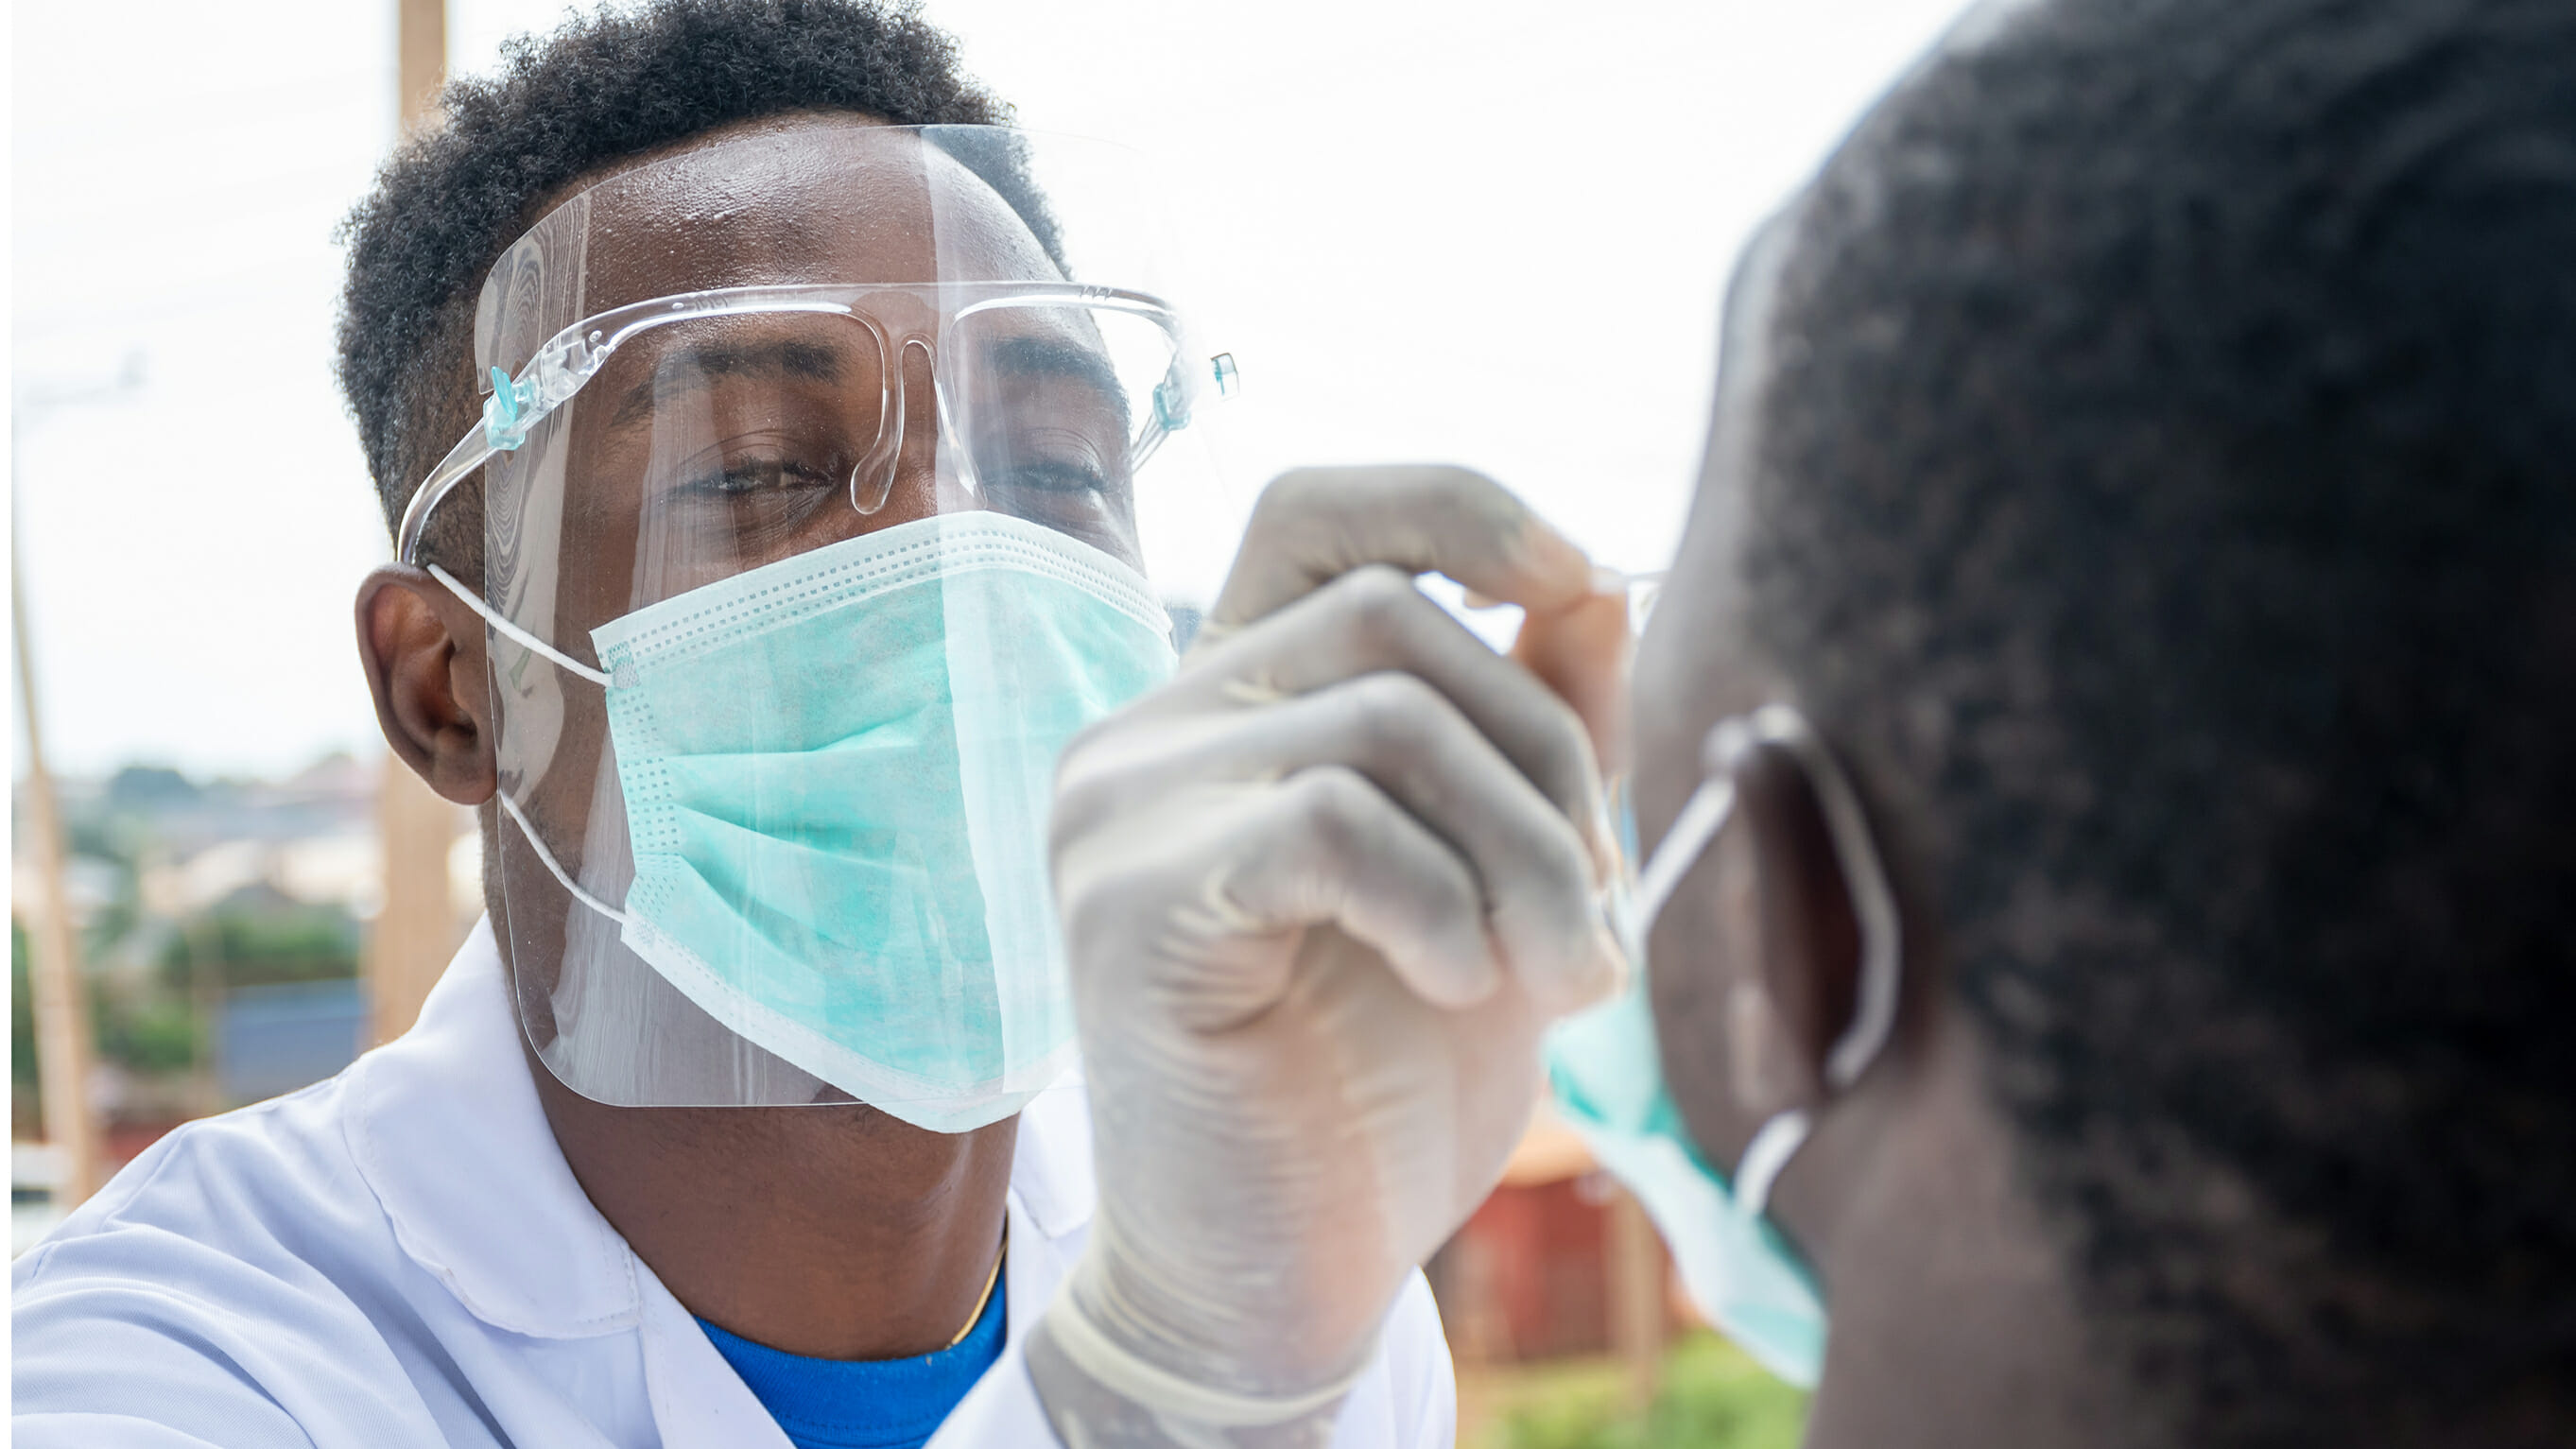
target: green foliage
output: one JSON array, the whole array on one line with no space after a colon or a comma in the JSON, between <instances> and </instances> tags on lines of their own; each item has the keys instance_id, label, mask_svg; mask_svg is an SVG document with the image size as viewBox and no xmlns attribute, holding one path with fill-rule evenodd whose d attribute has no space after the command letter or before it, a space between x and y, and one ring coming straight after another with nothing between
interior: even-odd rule
<instances>
[{"instance_id":1,"label":"green foliage","mask_svg":"<svg viewBox=\"0 0 2576 1449\"><path fill-rule=\"evenodd\" d=\"M106 981L88 980L94 1048L98 1058L143 1073L179 1071L194 1064L197 1045L196 1016L187 1000L154 993L137 1000L110 989ZM41 1121L40 1073L29 965L29 944L23 928L11 922L12 1015L10 1056L13 1132L34 1136Z\"/></svg>"},{"instance_id":2,"label":"green foliage","mask_svg":"<svg viewBox=\"0 0 2576 1449\"><path fill-rule=\"evenodd\" d=\"M227 986L341 979L357 974L360 931L356 922L334 907L226 907L183 927L164 948L161 962L163 978L172 988L184 992L200 959L216 968L219 982Z\"/></svg>"},{"instance_id":3,"label":"green foliage","mask_svg":"<svg viewBox=\"0 0 2576 1449\"><path fill-rule=\"evenodd\" d=\"M195 1065L198 1039L197 1015L188 1001L159 997L138 1001L127 1001L111 993L94 989L95 1034L99 1056L142 1075L183 1071Z\"/></svg>"},{"instance_id":4,"label":"green foliage","mask_svg":"<svg viewBox=\"0 0 2576 1449\"><path fill-rule=\"evenodd\" d=\"M1487 1449L1795 1449L1802 1437L1807 1409L1806 1395L1774 1378L1717 1335L1703 1331L1682 1338L1667 1356L1661 1388L1644 1415L1624 1408L1624 1382L1619 1366L1597 1360L1532 1370L1511 1395L1486 1442Z\"/></svg>"},{"instance_id":5,"label":"green foliage","mask_svg":"<svg viewBox=\"0 0 2576 1449\"><path fill-rule=\"evenodd\" d=\"M342 911L327 907L254 905L223 908L175 933L162 951L158 983L142 992L112 990L104 980L90 981L93 1032L97 1057L146 1076L187 1071L196 1065L201 1035L194 978L200 950L213 987L350 978L358 968L358 927ZM13 1015L11 1048L13 1129L28 1133L40 1119L39 1078L25 934L13 921L11 939Z\"/></svg>"},{"instance_id":6,"label":"green foliage","mask_svg":"<svg viewBox=\"0 0 2576 1449\"><path fill-rule=\"evenodd\" d=\"M208 1024L199 1017L235 986L347 979L358 973L360 926L337 906L304 904L264 884L246 887L198 918L177 922L147 918L142 908L141 863L157 857L172 821L215 806L240 807L233 786L197 784L169 767L129 766L110 778L103 792L71 802L63 818L65 844L82 870L111 867L106 896L87 917L79 946L90 991L91 1021L98 1060L117 1064L139 1077L163 1077L195 1068ZM12 922L12 1099L14 1131L32 1132L39 1116L35 1031L27 984L27 942ZM154 968L139 974L122 967L140 958Z\"/></svg>"},{"instance_id":7,"label":"green foliage","mask_svg":"<svg viewBox=\"0 0 2576 1449\"><path fill-rule=\"evenodd\" d=\"M12 1006L10 1055L11 1075L12 1132L14 1137L36 1137L41 1117L35 1023L29 974L29 944L23 928L13 919L10 932Z\"/></svg>"},{"instance_id":8,"label":"green foliage","mask_svg":"<svg viewBox=\"0 0 2576 1449\"><path fill-rule=\"evenodd\" d=\"M107 955L121 939L137 928L142 918L132 875L129 871L122 880L116 897L100 905L92 914L81 931L78 948L84 961L95 963Z\"/></svg>"},{"instance_id":9,"label":"green foliage","mask_svg":"<svg viewBox=\"0 0 2576 1449\"><path fill-rule=\"evenodd\" d=\"M206 794L203 789L178 770L164 766L127 765L109 779L105 793L105 802L109 811L115 813L138 813L148 816L193 806Z\"/></svg>"},{"instance_id":10,"label":"green foliage","mask_svg":"<svg viewBox=\"0 0 2576 1449\"><path fill-rule=\"evenodd\" d=\"M134 829L130 822L114 815L74 808L62 820L64 848L68 856L86 856L123 864L130 863L130 851Z\"/></svg>"}]
</instances>

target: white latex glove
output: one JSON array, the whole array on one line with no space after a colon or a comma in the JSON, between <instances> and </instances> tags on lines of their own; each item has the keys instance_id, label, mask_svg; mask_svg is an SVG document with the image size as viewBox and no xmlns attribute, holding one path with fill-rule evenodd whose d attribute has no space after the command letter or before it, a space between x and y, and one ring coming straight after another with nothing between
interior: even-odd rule
<instances>
[{"instance_id":1,"label":"white latex glove","mask_svg":"<svg viewBox=\"0 0 2576 1449\"><path fill-rule=\"evenodd\" d=\"M1627 640L1623 597L1598 595L1584 555L1493 482L1458 468L1393 468L1292 472L1266 491L1207 630L1172 683L1077 738L1059 766L1052 858L1094 1116L1099 1205L1085 1253L1029 1342L1031 1374L1070 1446L1321 1444L1405 1276L1464 1220L1495 1183L1536 1099L1540 1029L1612 989L1622 964L1597 902L1612 851L1588 725L1564 700L1618 698ZM1531 612L1516 658L1498 656L1412 586L1428 569Z\"/></svg>"}]
</instances>

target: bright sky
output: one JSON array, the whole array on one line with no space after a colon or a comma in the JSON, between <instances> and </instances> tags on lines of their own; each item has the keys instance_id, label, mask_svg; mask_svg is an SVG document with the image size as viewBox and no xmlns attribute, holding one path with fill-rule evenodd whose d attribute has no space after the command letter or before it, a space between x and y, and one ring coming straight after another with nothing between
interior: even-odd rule
<instances>
[{"instance_id":1,"label":"bright sky","mask_svg":"<svg viewBox=\"0 0 2576 1449\"><path fill-rule=\"evenodd\" d=\"M969 69L1018 106L1023 125L1125 141L1157 158L1202 334L1241 362L1245 393L1225 408L1222 460L1242 491L1297 462L1459 460L1503 478L1609 563L1658 568L1673 548L1701 442L1721 283L1743 239L1958 8L1958 0L1587 0L1304 0L1286 7L1194 0L927 0L927 16L959 35ZM393 0L133 0L123 5L16 6L13 74L15 506L50 756L71 774L149 760L203 772L286 772L330 749L381 750L355 659L349 603L359 576L388 553L358 449L329 374L340 254L330 235L393 137ZM451 0L450 67L484 71L507 34L554 23L558 0ZM128 358L141 362L140 386L118 390ZM1209 538L1212 575L1234 541Z\"/></svg>"}]
</instances>

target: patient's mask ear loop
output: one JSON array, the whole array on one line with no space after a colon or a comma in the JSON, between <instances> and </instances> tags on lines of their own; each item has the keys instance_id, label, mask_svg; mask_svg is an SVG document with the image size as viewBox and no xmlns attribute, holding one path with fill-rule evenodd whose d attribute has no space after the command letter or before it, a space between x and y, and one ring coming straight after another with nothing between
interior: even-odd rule
<instances>
[{"instance_id":1,"label":"patient's mask ear loop","mask_svg":"<svg viewBox=\"0 0 2576 1449\"><path fill-rule=\"evenodd\" d=\"M483 599L434 562L425 568L499 634L605 689L612 684L611 674L585 665L502 616ZM508 791L495 788L497 800L533 850L539 861L577 901L623 927L633 924L628 912L607 904L578 884L550 851L522 809Z\"/></svg>"},{"instance_id":2,"label":"patient's mask ear loop","mask_svg":"<svg viewBox=\"0 0 2576 1449\"><path fill-rule=\"evenodd\" d=\"M1628 956L1643 969L1650 927L1681 881L1728 823L1738 801L1737 772L1756 747L1778 744L1796 756L1821 805L1861 939L1861 976L1854 1020L1829 1050L1822 1075L1830 1093L1847 1091L1885 1047L1896 1017L1901 943L1895 900L1856 794L1838 763L1802 715L1788 705L1772 704L1745 716L1722 720L1709 734L1704 753L1705 776L1640 874L1627 917ZM1733 1202L1746 1220L1759 1220L1778 1178L1813 1130L1816 1108L1798 1107L1775 1114L1757 1130L1733 1174Z\"/></svg>"}]
</instances>

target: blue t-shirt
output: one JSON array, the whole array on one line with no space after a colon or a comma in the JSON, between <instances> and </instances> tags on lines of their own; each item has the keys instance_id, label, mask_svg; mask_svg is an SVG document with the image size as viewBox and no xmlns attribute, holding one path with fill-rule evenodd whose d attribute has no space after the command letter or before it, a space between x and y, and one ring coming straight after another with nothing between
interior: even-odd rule
<instances>
[{"instance_id":1,"label":"blue t-shirt","mask_svg":"<svg viewBox=\"0 0 2576 1449\"><path fill-rule=\"evenodd\" d=\"M1004 1288L998 1283L969 1336L953 1347L926 1356L884 1361L842 1361L792 1355L745 1339L700 1319L704 1332L798 1449L920 1449L998 1358L1005 1344Z\"/></svg>"}]
</instances>

